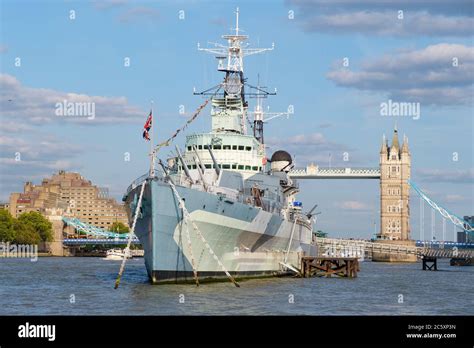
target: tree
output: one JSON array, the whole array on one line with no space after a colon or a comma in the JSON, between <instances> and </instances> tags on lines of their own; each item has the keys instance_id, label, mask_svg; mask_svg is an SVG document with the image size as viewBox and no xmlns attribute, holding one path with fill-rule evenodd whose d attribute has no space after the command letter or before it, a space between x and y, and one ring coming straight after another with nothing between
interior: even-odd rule
<instances>
[{"instance_id":1,"label":"tree","mask_svg":"<svg viewBox=\"0 0 474 348\"><path fill-rule=\"evenodd\" d=\"M40 240L44 241L49 242L53 241L52 227L52 223L40 213L32 211L33 212L22 213L17 219L24 224L32 227L34 231L35 231L39 234Z\"/></svg>"},{"instance_id":2,"label":"tree","mask_svg":"<svg viewBox=\"0 0 474 348\"><path fill-rule=\"evenodd\" d=\"M14 219L13 223L13 227L15 231L15 238L14 242L17 244L28 244L33 245L38 244L41 240L40 234L36 231L32 225L24 222L18 219Z\"/></svg>"},{"instance_id":3,"label":"tree","mask_svg":"<svg viewBox=\"0 0 474 348\"><path fill-rule=\"evenodd\" d=\"M10 213L8 211L4 209L0 209L0 241L6 242L10 242L14 240L15 238L15 231L13 227L14 219Z\"/></svg>"},{"instance_id":4,"label":"tree","mask_svg":"<svg viewBox=\"0 0 474 348\"><path fill-rule=\"evenodd\" d=\"M128 233L130 228L121 222L115 222L110 226L109 231L110 231L118 233Z\"/></svg>"}]
</instances>

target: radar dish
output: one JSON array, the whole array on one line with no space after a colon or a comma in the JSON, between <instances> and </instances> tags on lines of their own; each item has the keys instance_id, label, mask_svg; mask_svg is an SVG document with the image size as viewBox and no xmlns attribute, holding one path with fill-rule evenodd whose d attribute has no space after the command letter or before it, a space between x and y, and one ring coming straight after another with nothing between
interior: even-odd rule
<instances>
[{"instance_id":1,"label":"radar dish","mask_svg":"<svg viewBox=\"0 0 474 348\"><path fill-rule=\"evenodd\" d=\"M236 96L240 94L241 93L242 85L239 78L237 77L231 77L233 78L229 78L227 82L224 83L224 86L225 92L231 96Z\"/></svg>"}]
</instances>

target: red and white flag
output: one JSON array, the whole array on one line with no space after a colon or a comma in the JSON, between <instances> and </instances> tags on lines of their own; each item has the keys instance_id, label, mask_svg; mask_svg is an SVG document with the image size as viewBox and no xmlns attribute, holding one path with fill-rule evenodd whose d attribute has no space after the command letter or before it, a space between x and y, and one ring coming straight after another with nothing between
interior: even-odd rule
<instances>
[{"instance_id":1,"label":"red and white flag","mask_svg":"<svg viewBox=\"0 0 474 348\"><path fill-rule=\"evenodd\" d=\"M150 111L150 113L144 126L143 137L145 140L150 141L149 132L152 126L152 111Z\"/></svg>"}]
</instances>

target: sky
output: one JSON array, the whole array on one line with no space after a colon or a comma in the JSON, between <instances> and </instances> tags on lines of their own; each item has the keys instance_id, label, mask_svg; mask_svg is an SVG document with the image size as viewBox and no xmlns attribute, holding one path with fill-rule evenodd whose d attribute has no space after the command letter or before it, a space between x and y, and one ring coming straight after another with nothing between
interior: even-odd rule
<instances>
[{"instance_id":1,"label":"sky","mask_svg":"<svg viewBox=\"0 0 474 348\"><path fill-rule=\"evenodd\" d=\"M204 100L193 94L193 89L200 91L218 84L222 80L214 56L197 50L197 42L204 48L210 42L223 43L221 35L230 33L235 24L235 8L240 8L240 28L249 38L250 47L276 47L273 51L245 58L244 66L249 84L265 86L278 93L264 101L271 112L284 111L292 104L294 116L272 120L264 126L268 154L283 148L292 153L297 168L312 163L322 166L377 167L383 133L390 139L396 124L401 137L407 135L412 156L412 179L436 202L460 216L474 215L473 83L474 73L474 4L470 1L373 0L213 1L64 1L1 0L0 8L0 201L7 201L11 192L21 192L25 181L39 182L59 170L77 171L97 185L108 188L111 196L120 199L130 182L147 171L149 144L141 138L143 126L153 99L155 121L154 130L157 143L171 135ZM307 180L301 181L299 198L308 209L317 203L319 211L317 227L335 237L369 238L379 229L379 180ZM58 115L56 105L65 101L95 103L95 117ZM419 103L420 115L382 115L381 104L389 101L401 103ZM425 204L424 234L443 239L442 219ZM411 225L413 238L420 238L420 200L411 190ZM188 134L210 130L209 108L187 130ZM452 241L455 229L448 221L444 239ZM163 149L158 156L164 159L171 153L171 147ZM175 142L182 147L185 139L180 135Z\"/></svg>"}]
</instances>

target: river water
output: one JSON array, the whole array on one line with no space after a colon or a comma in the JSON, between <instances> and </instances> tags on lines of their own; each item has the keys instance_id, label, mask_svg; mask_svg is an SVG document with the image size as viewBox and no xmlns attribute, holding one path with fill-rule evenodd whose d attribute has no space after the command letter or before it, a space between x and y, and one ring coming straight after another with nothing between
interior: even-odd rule
<instances>
[{"instance_id":1,"label":"river water","mask_svg":"<svg viewBox=\"0 0 474 348\"><path fill-rule=\"evenodd\" d=\"M242 281L240 289L227 282L203 284L199 287L192 285L150 285L142 259L127 261L126 270L119 289L112 289L121 262L97 258L77 257L62 258L44 257L33 263L28 259L0 259L0 315L300 315L474 315L474 267L451 267L447 260L438 261L439 272L421 271L421 264L397 264L361 262L361 271L356 279L328 278L274 278Z\"/></svg>"}]
</instances>

